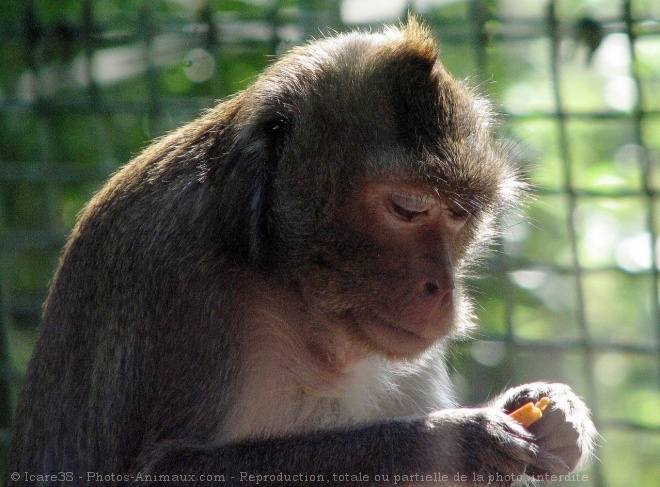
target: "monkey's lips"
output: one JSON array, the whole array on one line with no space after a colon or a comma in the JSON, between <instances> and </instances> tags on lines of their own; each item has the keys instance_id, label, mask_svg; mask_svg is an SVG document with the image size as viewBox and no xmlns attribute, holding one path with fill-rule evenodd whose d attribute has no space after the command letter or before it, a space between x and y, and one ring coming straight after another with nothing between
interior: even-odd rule
<instances>
[{"instance_id":1,"label":"monkey's lips","mask_svg":"<svg viewBox=\"0 0 660 487\"><path fill-rule=\"evenodd\" d=\"M418 354L429 348L439 339L447 335L451 325L451 312L445 313L440 317L425 323L410 323L396 322L384 316L376 310L368 309L360 323L360 327L375 347L390 355L406 357Z\"/></svg>"}]
</instances>

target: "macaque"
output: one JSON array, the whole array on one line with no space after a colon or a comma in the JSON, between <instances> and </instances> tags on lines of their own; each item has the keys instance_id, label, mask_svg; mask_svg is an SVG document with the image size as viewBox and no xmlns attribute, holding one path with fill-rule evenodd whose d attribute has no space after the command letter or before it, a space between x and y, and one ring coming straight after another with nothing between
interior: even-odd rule
<instances>
[{"instance_id":1,"label":"macaque","mask_svg":"<svg viewBox=\"0 0 660 487\"><path fill-rule=\"evenodd\" d=\"M320 480L331 485L417 484L508 485L525 475L566 474L591 455L595 432L586 407L565 384L531 383L507 391L482 408L457 408L444 362L446 341L470 327L473 315L463 280L493 236L497 215L514 205L528 185L491 135L492 119L488 103L450 76L438 59L438 47L427 29L412 17L405 26L374 33L355 32L322 39L291 50L262 74L253 85L156 142L119 171L86 206L66 246L45 305L41 329L27 373L10 450L8 472L21 472L17 484L86 485L102 480L107 485L157 485L186 478L185 485L308 485ZM546 395L551 402L543 417L527 430L506 414Z\"/></svg>"}]
</instances>

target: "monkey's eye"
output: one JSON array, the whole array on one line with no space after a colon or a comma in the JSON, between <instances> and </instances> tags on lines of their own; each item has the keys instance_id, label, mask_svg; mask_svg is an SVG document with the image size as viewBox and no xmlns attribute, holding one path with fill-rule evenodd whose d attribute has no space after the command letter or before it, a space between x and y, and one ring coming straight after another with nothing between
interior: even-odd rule
<instances>
[{"instance_id":1,"label":"monkey's eye","mask_svg":"<svg viewBox=\"0 0 660 487\"><path fill-rule=\"evenodd\" d=\"M417 195L398 193L391 194L391 203L393 211L400 216L408 220L412 219L419 215L427 213L428 211L434 203L429 197L421 195Z\"/></svg>"}]
</instances>

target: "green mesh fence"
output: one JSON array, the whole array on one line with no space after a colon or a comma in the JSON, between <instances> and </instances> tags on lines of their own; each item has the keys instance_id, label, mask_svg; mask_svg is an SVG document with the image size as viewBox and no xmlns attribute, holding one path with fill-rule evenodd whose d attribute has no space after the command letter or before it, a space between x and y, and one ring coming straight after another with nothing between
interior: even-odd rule
<instances>
[{"instance_id":1,"label":"green mesh fence","mask_svg":"<svg viewBox=\"0 0 660 487\"><path fill-rule=\"evenodd\" d=\"M522 211L505 217L501 244L494 249L482 276L471 281L480 327L473 340L457 343L451 362L459 392L467 404L476 403L512 384L540 379L567 382L589 403L601 435L597 461L584 471L584 486L655 486L660 476L660 239L660 3L655 0L493 0L345 1L226 0L12 0L0 3L0 472L8 445L12 414L35 336L41 308L61 248L79 210L110 174L137 153L149 140L195 117L203 108L248 85L275 55L296 44L330 31L374 27L405 17L406 9L420 14L441 40L443 62L452 73L492 97L503 116L500 132L539 190Z\"/></svg>"}]
</instances>

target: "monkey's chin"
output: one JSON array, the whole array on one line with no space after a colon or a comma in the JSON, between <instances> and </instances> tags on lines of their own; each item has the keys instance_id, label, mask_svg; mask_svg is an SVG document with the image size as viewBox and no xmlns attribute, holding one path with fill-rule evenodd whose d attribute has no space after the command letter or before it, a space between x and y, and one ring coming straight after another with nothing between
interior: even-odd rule
<instances>
[{"instance_id":1,"label":"monkey's chin","mask_svg":"<svg viewBox=\"0 0 660 487\"><path fill-rule=\"evenodd\" d=\"M379 314L373 311L369 311L362 319L359 324L360 328L373 349L388 356L399 358L412 358L424 352L444 336L446 336L449 326L438 326L439 331L437 336L430 337L422 336L409 329L404 326L393 322L383 317Z\"/></svg>"}]
</instances>

